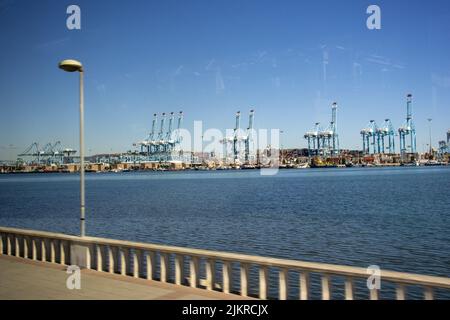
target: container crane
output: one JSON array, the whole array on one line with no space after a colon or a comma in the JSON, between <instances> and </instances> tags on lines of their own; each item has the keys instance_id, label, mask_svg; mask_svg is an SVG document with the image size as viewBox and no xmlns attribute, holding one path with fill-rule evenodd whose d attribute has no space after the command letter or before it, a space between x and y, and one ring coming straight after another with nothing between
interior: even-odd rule
<instances>
[{"instance_id":1,"label":"container crane","mask_svg":"<svg viewBox=\"0 0 450 320\"><path fill-rule=\"evenodd\" d=\"M407 113L406 120L402 127L398 129L400 140L400 151L402 155L409 153L416 153L416 132L412 114L412 94L407 94ZM406 145L407 137L409 137L410 145Z\"/></svg>"}]
</instances>

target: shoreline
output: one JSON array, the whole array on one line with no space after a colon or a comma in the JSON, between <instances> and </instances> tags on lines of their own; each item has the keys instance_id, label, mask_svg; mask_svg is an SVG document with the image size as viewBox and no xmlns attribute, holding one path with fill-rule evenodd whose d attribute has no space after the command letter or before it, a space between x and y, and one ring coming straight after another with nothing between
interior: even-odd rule
<instances>
[{"instance_id":1,"label":"shoreline","mask_svg":"<svg viewBox=\"0 0 450 320\"><path fill-rule=\"evenodd\" d=\"M218 167L220 168L212 167L201 167L173 168L143 169L139 168L104 170L85 170L86 173L117 173L140 172L173 172L218 171L240 171L268 169L290 170L327 169L337 169L370 168L400 168L423 167L445 167L450 165L449 163L438 163L402 164L397 163L393 164L359 165L346 166L344 165L334 166L317 166L299 167L291 166L269 167ZM54 170L41 170L23 171L19 170L15 171L1 171L0 174L60 174L64 173L71 174L78 174L80 170L71 171L64 169L58 169Z\"/></svg>"}]
</instances>

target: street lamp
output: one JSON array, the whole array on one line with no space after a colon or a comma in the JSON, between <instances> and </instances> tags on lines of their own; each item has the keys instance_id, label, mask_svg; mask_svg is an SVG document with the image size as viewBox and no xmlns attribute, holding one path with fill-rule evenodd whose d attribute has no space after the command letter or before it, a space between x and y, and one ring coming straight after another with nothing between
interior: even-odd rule
<instances>
[{"instance_id":1,"label":"street lamp","mask_svg":"<svg viewBox=\"0 0 450 320\"><path fill-rule=\"evenodd\" d=\"M80 233L81 237L85 237L85 192L84 169L84 94L83 75L84 73L82 63L76 60L68 59L69 60L64 60L59 63L59 68L65 71L70 72L74 72L78 71L80 76L79 81L79 90L80 126L80 196L81 194L80 203Z\"/></svg>"},{"instance_id":2,"label":"street lamp","mask_svg":"<svg viewBox=\"0 0 450 320\"><path fill-rule=\"evenodd\" d=\"M280 135L280 142L281 158L281 163L283 166L284 158L284 154L283 145L282 134L285 132L282 130L279 131Z\"/></svg>"},{"instance_id":3,"label":"street lamp","mask_svg":"<svg viewBox=\"0 0 450 320\"><path fill-rule=\"evenodd\" d=\"M429 159L431 159L432 155L432 131L431 127L432 123L432 119L430 118L427 119L429 123L429 144L430 148Z\"/></svg>"}]
</instances>

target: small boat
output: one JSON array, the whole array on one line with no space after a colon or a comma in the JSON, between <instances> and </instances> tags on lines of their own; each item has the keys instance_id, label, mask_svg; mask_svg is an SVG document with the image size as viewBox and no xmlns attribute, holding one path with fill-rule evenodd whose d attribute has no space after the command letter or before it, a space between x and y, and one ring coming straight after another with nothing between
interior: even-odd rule
<instances>
[{"instance_id":1,"label":"small boat","mask_svg":"<svg viewBox=\"0 0 450 320\"><path fill-rule=\"evenodd\" d=\"M427 162L423 165L428 166L440 166L441 164L440 162L433 160L431 160Z\"/></svg>"}]
</instances>

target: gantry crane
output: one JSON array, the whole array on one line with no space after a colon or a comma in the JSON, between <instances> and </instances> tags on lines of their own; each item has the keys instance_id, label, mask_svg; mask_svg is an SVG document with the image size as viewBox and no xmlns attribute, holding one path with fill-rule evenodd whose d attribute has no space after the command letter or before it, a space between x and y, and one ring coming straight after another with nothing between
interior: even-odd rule
<instances>
[{"instance_id":1,"label":"gantry crane","mask_svg":"<svg viewBox=\"0 0 450 320\"><path fill-rule=\"evenodd\" d=\"M407 113L406 120L402 127L398 129L400 140L400 151L402 155L409 153L416 153L416 132L412 114L412 94L407 94ZM407 145L407 137L409 137L409 145Z\"/></svg>"}]
</instances>

